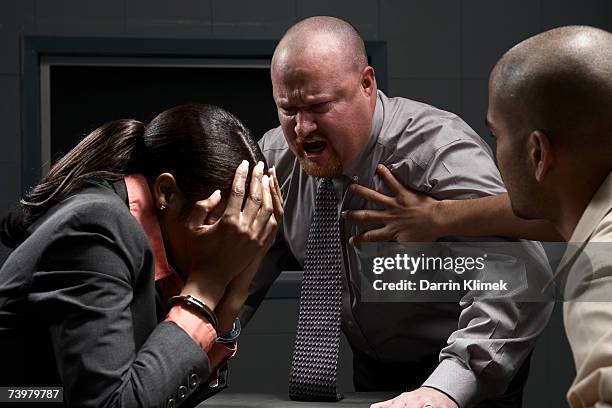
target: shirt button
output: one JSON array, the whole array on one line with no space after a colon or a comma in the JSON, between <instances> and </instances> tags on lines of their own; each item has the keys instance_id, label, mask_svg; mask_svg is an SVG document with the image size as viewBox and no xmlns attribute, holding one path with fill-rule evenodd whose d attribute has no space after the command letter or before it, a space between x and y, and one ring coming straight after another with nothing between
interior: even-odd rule
<instances>
[{"instance_id":1,"label":"shirt button","mask_svg":"<svg viewBox=\"0 0 612 408\"><path fill-rule=\"evenodd\" d=\"M166 405L166 408L174 408L176 406L175 401L173 398L169 398Z\"/></svg>"},{"instance_id":2,"label":"shirt button","mask_svg":"<svg viewBox=\"0 0 612 408\"><path fill-rule=\"evenodd\" d=\"M177 393L178 397L180 400L184 399L187 395L188 394L188 390L186 386L180 386Z\"/></svg>"},{"instance_id":3,"label":"shirt button","mask_svg":"<svg viewBox=\"0 0 612 408\"><path fill-rule=\"evenodd\" d=\"M189 387L193 389L197 387L199 383L199 376L196 374L194 373L190 375L189 380Z\"/></svg>"},{"instance_id":4,"label":"shirt button","mask_svg":"<svg viewBox=\"0 0 612 408\"><path fill-rule=\"evenodd\" d=\"M354 182L358 182L359 181L359 177L355 175L355 176L352 177L352 179Z\"/></svg>"},{"instance_id":5,"label":"shirt button","mask_svg":"<svg viewBox=\"0 0 612 408\"><path fill-rule=\"evenodd\" d=\"M349 320L347 323L347 324L351 329L353 326L353 322Z\"/></svg>"}]
</instances>

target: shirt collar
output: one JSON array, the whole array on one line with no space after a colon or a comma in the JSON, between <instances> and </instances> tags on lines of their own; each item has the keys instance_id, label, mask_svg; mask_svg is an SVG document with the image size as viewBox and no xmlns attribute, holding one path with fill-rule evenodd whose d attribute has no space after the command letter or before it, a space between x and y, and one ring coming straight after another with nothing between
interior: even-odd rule
<instances>
[{"instance_id":1,"label":"shirt collar","mask_svg":"<svg viewBox=\"0 0 612 408\"><path fill-rule=\"evenodd\" d=\"M573 232L569 242L584 242L588 241L595 230L604 217L612 208L612 171L606 178L597 191L586 208Z\"/></svg>"},{"instance_id":2,"label":"shirt collar","mask_svg":"<svg viewBox=\"0 0 612 408\"><path fill-rule=\"evenodd\" d=\"M127 190L129 210L132 214L142 226L148 238L152 248L154 256L155 280L157 281L170 276L178 276L175 270L169 265L159 224L156 214L156 210L153 201L146 179L142 174L131 174L125 177L125 182Z\"/></svg>"},{"instance_id":3,"label":"shirt collar","mask_svg":"<svg viewBox=\"0 0 612 408\"><path fill-rule=\"evenodd\" d=\"M338 199L341 202L348 186L352 183L357 183L369 185L372 178L373 178L377 163L372 161L370 157L378 141L384 120L384 107L381 95L385 95L381 91L378 91L371 129L366 145L351 165L344 169L341 175L337 176L332 179ZM319 184L320 178L315 176L316 183Z\"/></svg>"},{"instance_id":4,"label":"shirt collar","mask_svg":"<svg viewBox=\"0 0 612 408\"><path fill-rule=\"evenodd\" d=\"M557 267L557 271L553 278L555 278L560 274L565 271L568 265L572 265L577 254L583 249L602 220L605 216L612 208L612 173L610 173L601 185L591 200L581 217L573 232L565 251Z\"/></svg>"}]
</instances>

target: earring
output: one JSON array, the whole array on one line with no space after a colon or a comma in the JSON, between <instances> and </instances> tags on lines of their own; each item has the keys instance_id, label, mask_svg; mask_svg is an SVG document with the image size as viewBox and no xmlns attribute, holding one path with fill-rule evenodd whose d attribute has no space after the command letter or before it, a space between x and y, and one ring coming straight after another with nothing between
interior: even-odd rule
<instances>
[{"instance_id":1,"label":"earring","mask_svg":"<svg viewBox=\"0 0 612 408\"><path fill-rule=\"evenodd\" d=\"M166 209L166 205L162 203L161 205L160 203L159 210L162 211Z\"/></svg>"}]
</instances>

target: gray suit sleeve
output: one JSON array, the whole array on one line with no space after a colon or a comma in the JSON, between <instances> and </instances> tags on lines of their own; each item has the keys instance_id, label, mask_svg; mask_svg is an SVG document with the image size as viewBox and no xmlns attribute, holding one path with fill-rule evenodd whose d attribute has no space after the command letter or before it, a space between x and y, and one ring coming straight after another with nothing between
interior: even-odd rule
<instances>
[{"instance_id":1,"label":"gray suit sleeve","mask_svg":"<svg viewBox=\"0 0 612 408\"><path fill-rule=\"evenodd\" d=\"M482 399L502 395L515 373L530 353L537 337L545 327L552 311L552 304L543 302L521 303L509 300L486 301L463 302L457 329L448 339L448 345L440 352L440 363L423 385L438 389L450 396L462 407L468 407ZM394 165L394 173L405 183L409 176L419 178L414 182L422 190L439 199L471 199L500 193L505 191L498 172L487 146L473 134L467 134L470 130L464 130L466 134L432 152L426 165L409 160ZM544 253L540 252L537 261L543 273L550 273ZM440 127L440 131L457 132L456 123L454 129ZM525 243L527 245L539 247L537 243ZM501 255L497 258L502 262L506 257ZM495 265L494 258L490 257L491 264ZM454 236L453 240L463 240Z\"/></svg>"},{"instance_id":2,"label":"gray suit sleeve","mask_svg":"<svg viewBox=\"0 0 612 408\"><path fill-rule=\"evenodd\" d=\"M142 301L142 297L135 295L135 290L154 290L151 274L139 274L134 270L143 265L143 256L124 252L115 240L127 237L114 237L105 228L89 226L81 230L72 230L51 242L38 271L34 274L30 298L36 308L48 324L58 370L64 386L65 398L69 406L88 407L165 407L169 398L174 397L177 407L182 402L175 397L178 386L189 384L189 379L199 378L197 387L188 387L189 395L208 386L205 382L209 375L209 362L206 354L184 331L174 324L167 322L156 325L154 303L151 308L151 315L141 316L133 315L132 302ZM143 344L136 344L133 327L145 320L155 327Z\"/></svg>"}]
</instances>

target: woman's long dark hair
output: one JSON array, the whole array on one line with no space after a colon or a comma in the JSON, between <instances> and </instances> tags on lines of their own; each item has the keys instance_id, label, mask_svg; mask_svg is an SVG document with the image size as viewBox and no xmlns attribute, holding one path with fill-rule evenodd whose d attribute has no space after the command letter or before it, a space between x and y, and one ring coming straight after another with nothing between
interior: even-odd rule
<instances>
[{"instance_id":1,"label":"woman's long dark hair","mask_svg":"<svg viewBox=\"0 0 612 408\"><path fill-rule=\"evenodd\" d=\"M125 119L107 123L89 134L67 154L57 161L42 181L23 196L19 210L6 216L0 223L0 239L4 245L15 248L27 237L27 227L52 206L88 184L106 181L116 181L131 173L143 173L149 180L166 171L173 174L179 187L185 195L190 204L211 194L218 188L225 194L230 190L235 170L242 160L247 160L253 164L264 159L260 149L248 130L239 119L228 112L214 105L191 104L179 106L162 112L147 125L135 120Z\"/></svg>"}]
</instances>

